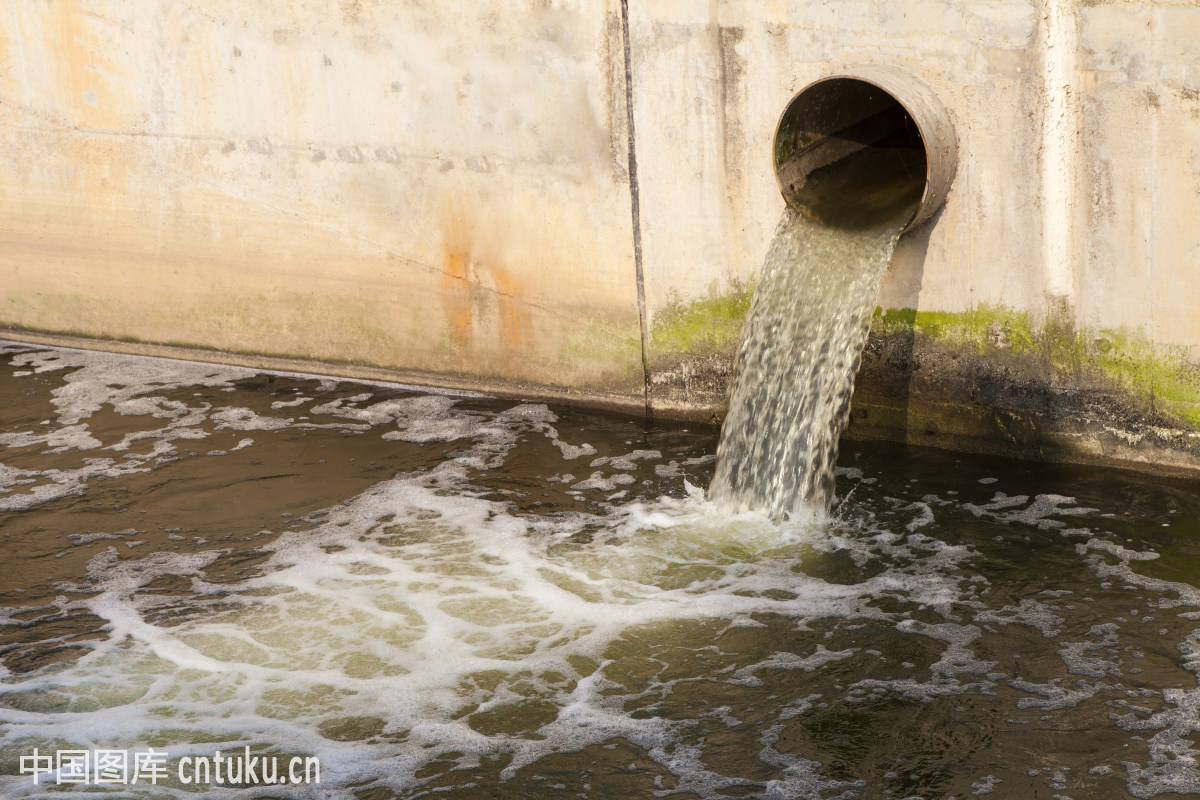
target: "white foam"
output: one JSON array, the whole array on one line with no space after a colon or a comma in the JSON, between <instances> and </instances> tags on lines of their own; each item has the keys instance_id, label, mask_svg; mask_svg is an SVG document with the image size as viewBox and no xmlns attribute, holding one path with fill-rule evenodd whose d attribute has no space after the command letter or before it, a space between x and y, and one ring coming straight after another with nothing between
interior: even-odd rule
<instances>
[{"instance_id":1,"label":"white foam","mask_svg":"<svg viewBox=\"0 0 1200 800\"><path fill-rule=\"evenodd\" d=\"M1050 605L1025 597L1015 605L1009 605L997 610L985 610L975 615L975 623L1010 624L1022 625L1039 630L1044 636L1051 638L1056 637L1065 621Z\"/></svg>"},{"instance_id":2,"label":"white foam","mask_svg":"<svg viewBox=\"0 0 1200 800\"><path fill-rule=\"evenodd\" d=\"M628 471L636 470L638 460L656 460L662 458L661 452L657 450L648 450L638 449L622 455L596 458L591 461L589 466L593 468L607 466L612 469Z\"/></svg>"},{"instance_id":3,"label":"white foam","mask_svg":"<svg viewBox=\"0 0 1200 800\"><path fill-rule=\"evenodd\" d=\"M293 425L293 420L289 418L282 419L278 418L264 417L247 408L233 407L227 407L214 412L209 416L216 430L257 431L266 431L279 430Z\"/></svg>"},{"instance_id":4,"label":"white foam","mask_svg":"<svg viewBox=\"0 0 1200 800\"><path fill-rule=\"evenodd\" d=\"M64 384L53 391L52 400L62 425L71 425L87 419L107 404L116 406L153 390L159 392L185 387L229 387L233 381L252 377L255 373L249 370L162 359L124 356L93 351L84 351L55 348L22 353L13 357L12 364L31 366L36 374L70 369L63 379Z\"/></svg>"},{"instance_id":5,"label":"white foam","mask_svg":"<svg viewBox=\"0 0 1200 800\"><path fill-rule=\"evenodd\" d=\"M417 772L440 752L458 751L465 765L501 748L512 755L509 772L550 753L601 743L617 735L637 744L703 794L740 782L717 775L680 747L678 724L628 715L601 671L578 674L573 657L602 662L607 647L630 628L661 622L719 618L746 619L761 612L817 618L884 617L868 600L884 591L933 603L944 591L938 575L883 576L852 587L797 576L788 563L755 557L754 550L791 545L816 532L780 528L753 514L722 515L694 488L687 499L623 505L601 520L583 515L543 524L514 515L504 504L471 496L465 464L502 458L521 430L543 430L548 413L535 406L517 406L477 429L469 452L424 474L387 480L328 513L317 530L285 534L275 543L265 574L236 586L208 587L199 574L218 554L156 554L129 563L107 550L93 562L92 574L101 592L84 603L112 629L106 641L66 670L17 681L7 691L116 698L88 718L90 735L108 742L133 741L165 726L176 732L175 754L212 747L191 742L214 736L225 748L266 741L290 751L320 752L334 786L368 775L398 791L418 784ZM499 738L475 731L461 708L498 709L531 693L551 700L560 712L533 737ZM192 580L195 608L213 596L213 610L170 627L151 623L156 598L137 589L167 574ZM317 723L350 716L380 717L389 732L408 731L406 748L361 742L342 747L319 736ZM30 701L21 712L0 708L10 739L30 736L70 740L79 733L79 716L32 710ZM780 796L804 786L824 785L816 765L779 753L767 738L763 754L784 771L770 791ZM745 681L765 669L815 669L853 654L819 649L806 656L778 653L740 676ZM505 676L497 688L471 688L473 676L493 670ZM591 544L568 545L572 532L602 522ZM693 564L709 564L709 571L678 583L671 576ZM774 599L769 592L786 588L788 599ZM575 676L564 685L553 674ZM169 697L170 716L159 715Z\"/></svg>"},{"instance_id":6,"label":"white foam","mask_svg":"<svg viewBox=\"0 0 1200 800\"><path fill-rule=\"evenodd\" d=\"M754 674L762 670L774 669L813 671L831 663L850 658L858 652L857 647L839 651L830 651L820 644L812 653L803 657L790 652L776 653L756 663L740 669L735 673L734 681L752 686L759 686L762 682Z\"/></svg>"},{"instance_id":7,"label":"white foam","mask_svg":"<svg viewBox=\"0 0 1200 800\"><path fill-rule=\"evenodd\" d=\"M271 406L272 410L279 410L285 408L297 407L315 398L303 395L286 401L272 401Z\"/></svg>"}]
</instances>

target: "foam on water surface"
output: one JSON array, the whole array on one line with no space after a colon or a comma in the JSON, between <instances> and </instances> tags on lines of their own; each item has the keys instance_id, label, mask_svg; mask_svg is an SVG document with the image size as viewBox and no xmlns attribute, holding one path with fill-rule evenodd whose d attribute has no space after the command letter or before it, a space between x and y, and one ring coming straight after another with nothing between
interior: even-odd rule
<instances>
[{"instance_id":1,"label":"foam on water surface","mask_svg":"<svg viewBox=\"0 0 1200 800\"><path fill-rule=\"evenodd\" d=\"M17 352L0 387L45 380L42 397L57 414L39 441L8 441L0 452L1 503L12 502L3 534L49 577L11 574L0 583L6 609L0 650L0 786L12 797L39 792L8 765L33 746L162 747L174 756L249 747L321 757L323 782L315 796L641 796L896 797L1044 790L1091 797L1113 789L1144 797L1197 790L1195 751L1197 589L1178 575L1154 573L1173 540L1155 521L1153 538L1095 493L1085 504L1062 492L957 481L950 490L940 469L917 487L866 459L842 470L841 479L857 489L831 520L776 523L766 513L713 504L697 486L711 469L712 437L666 431L630 435L633 423L571 417L546 406L259 377L248 373L62 351ZM287 511L260 525L254 507L201 526L224 503L274 500L288 480L298 481ZM315 506L299 497L331 481L330 465L362 475L355 489ZM1049 755L1056 740L1029 731L1084 725L1095 742ZM77 425L96 443L65 451L51 434ZM182 786L162 785L146 796L196 796ZM36 403L15 427L35 429ZM580 479L553 483L566 470Z\"/></svg>"}]
</instances>

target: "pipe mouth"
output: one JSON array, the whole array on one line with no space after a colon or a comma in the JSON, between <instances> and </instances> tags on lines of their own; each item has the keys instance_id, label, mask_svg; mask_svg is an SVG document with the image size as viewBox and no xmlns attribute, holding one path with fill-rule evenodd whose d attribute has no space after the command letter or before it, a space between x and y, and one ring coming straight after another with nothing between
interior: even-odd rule
<instances>
[{"instance_id":1,"label":"pipe mouth","mask_svg":"<svg viewBox=\"0 0 1200 800\"><path fill-rule=\"evenodd\" d=\"M860 229L897 224L906 232L929 220L944 203L957 167L957 144L950 116L932 91L910 76L887 68L866 67L819 79L797 93L788 104L776 128L773 146L774 166L779 186L787 204L815 222L837 228Z\"/></svg>"}]
</instances>

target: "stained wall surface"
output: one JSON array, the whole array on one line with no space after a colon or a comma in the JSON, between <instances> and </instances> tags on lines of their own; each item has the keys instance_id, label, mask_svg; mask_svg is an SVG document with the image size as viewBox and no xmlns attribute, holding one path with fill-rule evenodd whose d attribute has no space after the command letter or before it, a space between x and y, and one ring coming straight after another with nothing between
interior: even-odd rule
<instances>
[{"instance_id":1,"label":"stained wall surface","mask_svg":"<svg viewBox=\"0 0 1200 800\"><path fill-rule=\"evenodd\" d=\"M636 391L642 386L632 245L621 30L615 2L563 7L540 2L481 4L366 2L121 2L117 0L19 0L6 6L0 29L0 320L9 326L435 372L463 372L494 380L559 383L601 390Z\"/></svg>"}]
</instances>

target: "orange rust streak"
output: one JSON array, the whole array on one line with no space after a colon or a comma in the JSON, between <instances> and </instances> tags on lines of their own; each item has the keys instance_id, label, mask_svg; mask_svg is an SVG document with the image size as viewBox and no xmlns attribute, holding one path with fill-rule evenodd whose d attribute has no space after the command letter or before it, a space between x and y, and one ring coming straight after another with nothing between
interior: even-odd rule
<instances>
[{"instance_id":1,"label":"orange rust streak","mask_svg":"<svg viewBox=\"0 0 1200 800\"><path fill-rule=\"evenodd\" d=\"M473 334L473 313L469 282L470 256L466 251L450 245L444 255L444 272L441 282L443 307L453 344L457 347L465 349L470 346Z\"/></svg>"},{"instance_id":2,"label":"orange rust streak","mask_svg":"<svg viewBox=\"0 0 1200 800\"><path fill-rule=\"evenodd\" d=\"M494 267L492 273L500 299L501 340L506 349L515 350L523 347L528 337L529 319L528 312L521 298L522 289L518 281L505 269Z\"/></svg>"}]
</instances>

